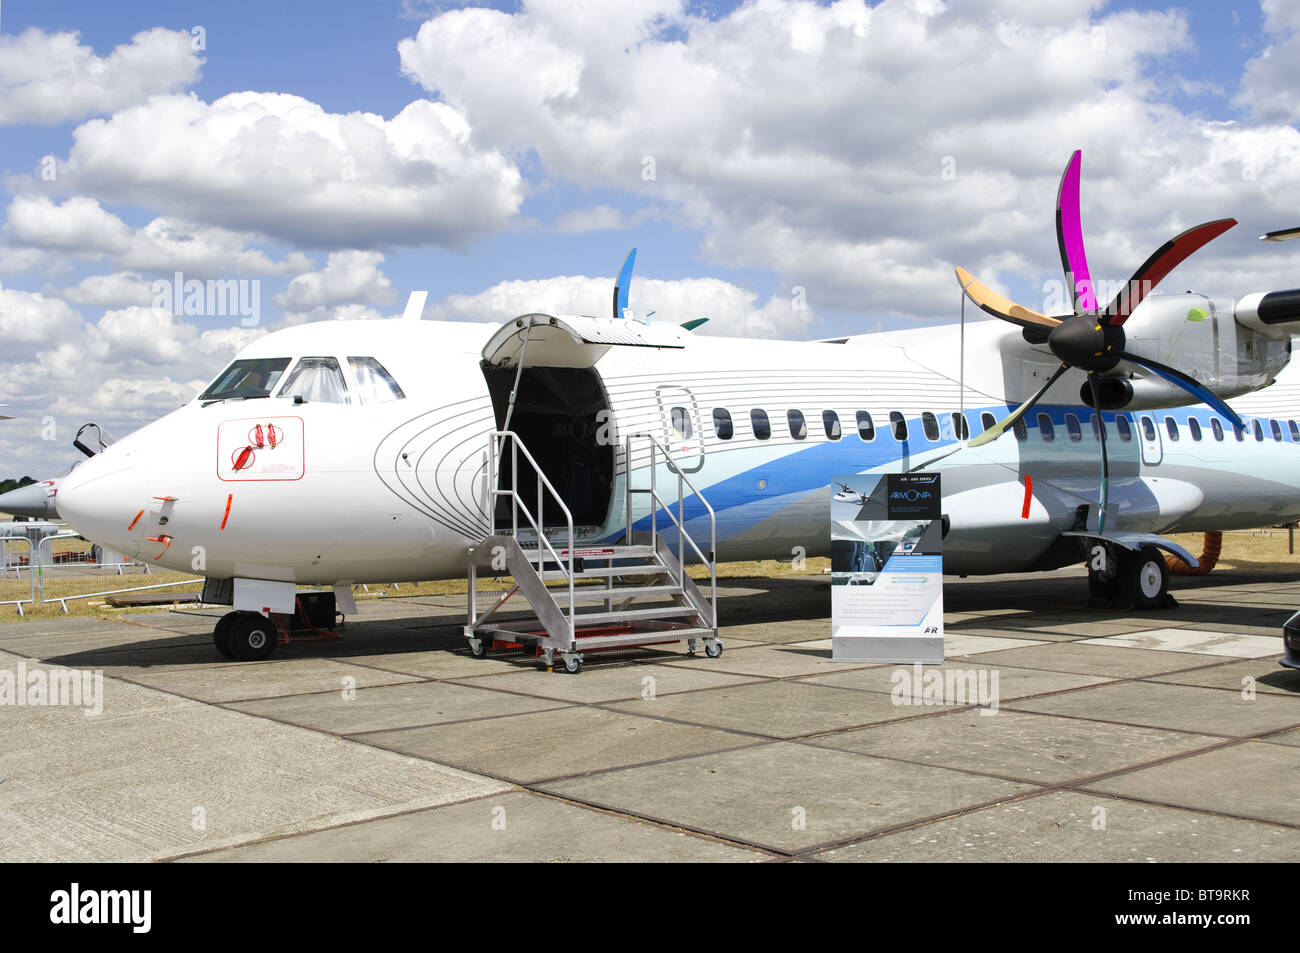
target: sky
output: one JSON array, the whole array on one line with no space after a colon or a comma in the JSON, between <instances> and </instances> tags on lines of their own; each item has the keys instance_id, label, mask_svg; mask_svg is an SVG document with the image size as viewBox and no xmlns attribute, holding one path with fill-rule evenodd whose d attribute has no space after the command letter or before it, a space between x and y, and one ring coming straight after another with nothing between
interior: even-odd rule
<instances>
[{"instance_id":1,"label":"sky","mask_svg":"<svg viewBox=\"0 0 1300 953\"><path fill-rule=\"evenodd\" d=\"M524 0L485 5L415 0L177 0L122 3L2 0L0 25L0 415L0 476L60 476L78 458L71 437L89 420L120 436L192 399L251 339L292 323L398 316L411 290L430 292L423 318L501 323L524 311L606 314L616 272L630 247L639 249L630 306L660 322L708 317L710 334L809 339L958 320L957 264L1027 306L1050 310L1062 291L1053 210L1060 173L1073 150L1083 150L1082 219L1094 279L1123 282L1162 241L1199 222L1233 215L1242 223L1177 269L1161 290L1195 289L1227 299L1300 285L1300 243L1259 243L1261 232L1300 225L1300 3L1275 0L1182 3L984 0L753 0ZM240 292L227 301L186 307L189 281Z\"/></svg>"}]
</instances>

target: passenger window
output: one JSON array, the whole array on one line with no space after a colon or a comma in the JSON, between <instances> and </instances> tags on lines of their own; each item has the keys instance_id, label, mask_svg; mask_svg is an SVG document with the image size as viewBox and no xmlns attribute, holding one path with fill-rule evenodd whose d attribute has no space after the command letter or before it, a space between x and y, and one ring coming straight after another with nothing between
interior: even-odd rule
<instances>
[{"instance_id":1,"label":"passenger window","mask_svg":"<svg viewBox=\"0 0 1300 953\"><path fill-rule=\"evenodd\" d=\"M1202 429L1199 421L1194 418L1189 418L1188 424L1190 435L1194 441L1202 441Z\"/></svg>"},{"instance_id":2,"label":"passenger window","mask_svg":"<svg viewBox=\"0 0 1300 953\"><path fill-rule=\"evenodd\" d=\"M1165 425L1170 441L1176 441L1180 439L1180 432L1176 420L1170 416L1165 417Z\"/></svg>"},{"instance_id":3,"label":"passenger window","mask_svg":"<svg viewBox=\"0 0 1300 953\"><path fill-rule=\"evenodd\" d=\"M1239 427L1234 424L1234 434L1237 441L1241 442L1245 440L1245 426Z\"/></svg>"},{"instance_id":4,"label":"passenger window","mask_svg":"<svg viewBox=\"0 0 1300 953\"><path fill-rule=\"evenodd\" d=\"M875 432L874 424L870 413L865 411L858 411L856 415L856 421L860 439L864 441L870 441L874 440Z\"/></svg>"},{"instance_id":5,"label":"passenger window","mask_svg":"<svg viewBox=\"0 0 1300 953\"><path fill-rule=\"evenodd\" d=\"M824 428L827 438L833 441L841 439L841 426L837 414L831 410L825 410L822 414Z\"/></svg>"},{"instance_id":6,"label":"passenger window","mask_svg":"<svg viewBox=\"0 0 1300 953\"><path fill-rule=\"evenodd\" d=\"M688 410L684 407L677 406L670 409L670 418L674 432L680 439L687 440L691 439L693 435L693 427Z\"/></svg>"},{"instance_id":7,"label":"passenger window","mask_svg":"<svg viewBox=\"0 0 1300 953\"><path fill-rule=\"evenodd\" d=\"M1263 441L1264 437L1263 427L1260 420L1256 419L1253 422L1253 432L1256 441Z\"/></svg>"},{"instance_id":8,"label":"passenger window","mask_svg":"<svg viewBox=\"0 0 1300 953\"><path fill-rule=\"evenodd\" d=\"M1041 437L1045 442L1051 442L1054 438L1054 427L1049 416L1044 413L1040 413L1037 418Z\"/></svg>"},{"instance_id":9,"label":"passenger window","mask_svg":"<svg viewBox=\"0 0 1300 953\"><path fill-rule=\"evenodd\" d=\"M990 412L983 412L981 415L981 422L982 432L987 432L996 425L996 417Z\"/></svg>"},{"instance_id":10,"label":"passenger window","mask_svg":"<svg viewBox=\"0 0 1300 953\"><path fill-rule=\"evenodd\" d=\"M1077 416L1073 414L1066 414L1065 421L1068 434L1071 441L1079 442L1082 438L1081 424Z\"/></svg>"},{"instance_id":11,"label":"passenger window","mask_svg":"<svg viewBox=\"0 0 1300 953\"><path fill-rule=\"evenodd\" d=\"M890 413L891 428L895 439L901 442L908 440L908 429L906 420L900 412L895 411Z\"/></svg>"},{"instance_id":12,"label":"passenger window","mask_svg":"<svg viewBox=\"0 0 1300 953\"><path fill-rule=\"evenodd\" d=\"M939 437L939 425L936 416L930 412L924 412L922 415L923 431L927 439L931 441L938 441Z\"/></svg>"},{"instance_id":13,"label":"passenger window","mask_svg":"<svg viewBox=\"0 0 1300 953\"><path fill-rule=\"evenodd\" d=\"M357 402L361 404L381 403L404 399L404 393L380 362L372 357L349 356L348 361L356 386Z\"/></svg>"},{"instance_id":14,"label":"passenger window","mask_svg":"<svg viewBox=\"0 0 1300 953\"><path fill-rule=\"evenodd\" d=\"M1295 420L1289 420L1288 423L1292 440L1295 441L1300 442L1300 427Z\"/></svg>"},{"instance_id":15,"label":"passenger window","mask_svg":"<svg viewBox=\"0 0 1300 953\"><path fill-rule=\"evenodd\" d=\"M771 432L770 424L768 416L764 410L758 409L752 409L750 413L752 426L755 438L761 440L766 440L770 438Z\"/></svg>"},{"instance_id":16,"label":"passenger window","mask_svg":"<svg viewBox=\"0 0 1300 953\"><path fill-rule=\"evenodd\" d=\"M1093 432L1094 438L1099 440L1103 437L1100 431L1105 425L1099 414L1095 413L1091 415L1090 420Z\"/></svg>"},{"instance_id":17,"label":"passenger window","mask_svg":"<svg viewBox=\"0 0 1300 953\"><path fill-rule=\"evenodd\" d=\"M350 403L346 385L338 361L332 357L303 357L290 373L284 385L278 393L279 397L301 398L304 402L314 402L344 404Z\"/></svg>"},{"instance_id":18,"label":"passenger window","mask_svg":"<svg viewBox=\"0 0 1300 953\"><path fill-rule=\"evenodd\" d=\"M199 396L199 401L260 398L268 397L290 362L289 358L236 360Z\"/></svg>"},{"instance_id":19,"label":"passenger window","mask_svg":"<svg viewBox=\"0 0 1300 953\"><path fill-rule=\"evenodd\" d=\"M787 410L787 420L791 436L796 440L802 440L806 438L807 434L807 427L805 418L801 411L795 410Z\"/></svg>"},{"instance_id":20,"label":"passenger window","mask_svg":"<svg viewBox=\"0 0 1300 953\"><path fill-rule=\"evenodd\" d=\"M1270 427L1273 438L1276 441L1280 441L1283 439L1280 425L1277 420L1270 420Z\"/></svg>"},{"instance_id":21,"label":"passenger window","mask_svg":"<svg viewBox=\"0 0 1300 953\"><path fill-rule=\"evenodd\" d=\"M962 440L968 440L970 436L968 423L963 414L953 411L952 416L953 431L955 439Z\"/></svg>"},{"instance_id":22,"label":"passenger window","mask_svg":"<svg viewBox=\"0 0 1300 953\"><path fill-rule=\"evenodd\" d=\"M1149 442L1154 442L1156 439L1156 432L1153 420L1148 416L1144 416L1140 418L1140 423L1144 439Z\"/></svg>"},{"instance_id":23,"label":"passenger window","mask_svg":"<svg viewBox=\"0 0 1300 953\"><path fill-rule=\"evenodd\" d=\"M1017 440L1022 441L1027 440L1027 429L1023 416L1016 420L1013 426L1013 431Z\"/></svg>"},{"instance_id":24,"label":"passenger window","mask_svg":"<svg viewBox=\"0 0 1300 953\"><path fill-rule=\"evenodd\" d=\"M1215 440L1221 442L1224 440L1224 433L1222 425L1218 419L1219 418L1210 418L1211 429Z\"/></svg>"},{"instance_id":25,"label":"passenger window","mask_svg":"<svg viewBox=\"0 0 1300 953\"><path fill-rule=\"evenodd\" d=\"M715 432L718 438L722 440L728 440L732 438L734 431L732 419L730 413L726 409L720 408L714 408L712 414Z\"/></svg>"},{"instance_id":26,"label":"passenger window","mask_svg":"<svg viewBox=\"0 0 1300 953\"><path fill-rule=\"evenodd\" d=\"M1127 442L1132 440L1132 429L1128 418L1123 416L1117 416L1115 419L1116 429L1122 442Z\"/></svg>"}]
</instances>

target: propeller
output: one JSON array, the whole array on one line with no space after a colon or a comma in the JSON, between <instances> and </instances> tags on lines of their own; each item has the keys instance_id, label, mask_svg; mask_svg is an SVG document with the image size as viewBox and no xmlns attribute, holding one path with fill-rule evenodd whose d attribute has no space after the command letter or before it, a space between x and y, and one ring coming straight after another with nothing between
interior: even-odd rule
<instances>
[{"instance_id":1,"label":"propeller","mask_svg":"<svg viewBox=\"0 0 1300 953\"><path fill-rule=\"evenodd\" d=\"M1079 209L1081 151L1075 151L1066 165L1058 191L1056 218L1058 248L1074 308L1072 315L1051 316L1023 307L989 288L960 266L955 273L965 295L985 312L1021 327L1026 338L1035 343L1045 343L1062 364L1032 397L967 445L975 447L990 443L1025 416L1064 372L1072 368L1086 371L1101 441L1101 505L1098 521L1098 533L1104 529L1109 473L1101 409L1099 377L1123 361L1139 365L1195 396L1239 427L1245 426L1238 415L1215 394L1186 373L1162 363L1127 351L1124 323L1159 282L1190 255L1238 223L1233 218L1217 220L1192 227L1161 245L1137 270L1104 309L1100 306L1087 262Z\"/></svg>"}]
</instances>

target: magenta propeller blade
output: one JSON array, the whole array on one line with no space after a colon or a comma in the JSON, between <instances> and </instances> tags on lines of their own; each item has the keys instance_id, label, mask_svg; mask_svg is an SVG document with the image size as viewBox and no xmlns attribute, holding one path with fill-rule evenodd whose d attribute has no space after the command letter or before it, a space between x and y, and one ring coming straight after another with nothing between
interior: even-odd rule
<instances>
[{"instance_id":1,"label":"magenta propeller blade","mask_svg":"<svg viewBox=\"0 0 1300 953\"><path fill-rule=\"evenodd\" d=\"M1076 150L1071 157L1063 174L1058 192L1056 219L1058 242L1063 267L1070 290L1076 314L1097 310L1098 306L1084 248L1081 223L1079 190L1081 162L1081 150Z\"/></svg>"}]
</instances>

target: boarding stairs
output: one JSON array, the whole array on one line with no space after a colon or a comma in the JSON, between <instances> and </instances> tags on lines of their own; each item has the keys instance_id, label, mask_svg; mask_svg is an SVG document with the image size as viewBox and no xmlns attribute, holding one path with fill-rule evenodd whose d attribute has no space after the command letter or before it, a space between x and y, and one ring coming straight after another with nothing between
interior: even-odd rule
<instances>
[{"instance_id":1,"label":"boarding stairs","mask_svg":"<svg viewBox=\"0 0 1300 953\"><path fill-rule=\"evenodd\" d=\"M717 635L716 521L715 512L653 435L629 434L624 445L626 481L626 525L619 543L587 543L576 540L572 513L515 432L496 430L489 437L486 505L489 525L487 535L468 551L468 617L464 632L473 655L481 658L491 648L532 648L551 670L558 656L567 672L580 672L585 653L686 640L692 653L701 642L708 657L718 657L723 649ZM686 532L686 498L697 498L708 517L709 536L707 552ZM512 587L486 611L478 610L478 576L484 572L495 578L511 577ZM516 594L524 597L531 613L525 618L502 621L497 615ZM708 592L685 572L685 563L692 555L709 568ZM649 527L634 533L634 500L649 498ZM676 500L665 500L658 485L661 463L677 486ZM518 481L521 457L536 474L535 493L522 490ZM545 529L543 506L548 502L563 514L564 526ZM648 471L632 469L635 449L648 454ZM661 513L676 531L675 547L660 530ZM647 486L633 487L633 472L646 474ZM498 486L503 466L510 475L509 487ZM506 498L509 526L496 504Z\"/></svg>"}]
</instances>

